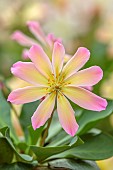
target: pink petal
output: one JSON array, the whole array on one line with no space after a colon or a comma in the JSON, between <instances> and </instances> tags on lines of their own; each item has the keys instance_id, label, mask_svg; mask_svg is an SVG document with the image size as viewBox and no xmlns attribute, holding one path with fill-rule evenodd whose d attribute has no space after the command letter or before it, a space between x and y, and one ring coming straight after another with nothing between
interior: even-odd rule
<instances>
[{"instance_id":1,"label":"pink petal","mask_svg":"<svg viewBox=\"0 0 113 170\"><path fill-rule=\"evenodd\" d=\"M93 90L93 86L86 86L82 87L85 88L87 90L92 91Z\"/></svg>"},{"instance_id":2,"label":"pink petal","mask_svg":"<svg viewBox=\"0 0 113 170\"><path fill-rule=\"evenodd\" d=\"M62 74L64 78L67 78L75 73L84 66L85 63L89 60L90 54L89 50L87 48L81 47L79 48L78 48L77 52L75 54L66 64L63 69Z\"/></svg>"},{"instance_id":3,"label":"pink petal","mask_svg":"<svg viewBox=\"0 0 113 170\"><path fill-rule=\"evenodd\" d=\"M49 78L52 73L52 66L49 58L45 53L41 47L37 45L35 45L31 47L29 51L29 57L35 65L38 70L47 78Z\"/></svg>"},{"instance_id":4,"label":"pink petal","mask_svg":"<svg viewBox=\"0 0 113 170\"><path fill-rule=\"evenodd\" d=\"M59 120L63 128L69 135L74 136L78 129L78 125L75 119L74 112L74 111L69 102L64 95L63 95L59 93L57 99L57 109Z\"/></svg>"},{"instance_id":5,"label":"pink petal","mask_svg":"<svg viewBox=\"0 0 113 170\"><path fill-rule=\"evenodd\" d=\"M55 98L56 94L54 93L52 93L46 97L41 103L38 107L34 114L33 115L31 119L33 128L34 128L34 131L36 128L40 128L39 127L44 125L45 123L50 117L54 108L55 102Z\"/></svg>"},{"instance_id":6,"label":"pink petal","mask_svg":"<svg viewBox=\"0 0 113 170\"><path fill-rule=\"evenodd\" d=\"M22 58L26 60L29 59L29 50L28 49L24 49L22 53Z\"/></svg>"},{"instance_id":7,"label":"pink petal","mask_svg":"<svg viewBox=\"0 0 113 170\"><path fill-rule=\"evenodd\" d=\"M46 43L46 41L44 33L41 28L40 24L38 22L34 21L29 21L28 20L27 25L29 29L33 34L36 38L44 44Z\"/></svg>"},{"instance_id":8,"label":"pink petal","mask_svg":"<svg viewBox=\"0 0 113 170\"><path fill-rule=\"evenodd\" d=\"M55 42L57 42L62 43L62 42L61 38L57 38L54 36L55 35L51 33L47 35L46 40L50 47L52 48Z\"/></svg>"},{"instance_id":9,"label":"pink petal","mask_svg":"<svg viewBox=\"0 0 113 170\"><path fill-rule=\"evenodd\" d=\"M107 101L106 100L102 98L87 90L80 87L67 87L63 88L63 91L64 95L65 95L72 101L76 104L79 105L79 106L89 110L100 111L105 110L107 105Z\"/></svg>"},{"instance_id":10,"label":"pink petal","mask_svg":"<svg viewBox=\"0 0 113 170\"><path fill-rule=\"evenodd\" d=\"M61 71L63 66L63 62L65 53L65 49L64 49L63 45L57 42L55 43L54 44L54 45L52 57L52 61L53 69L54 73L56 76L57 77Z\"/></svg>"},{"instance_id":11,"label":"pink petal","mask_svg":"<svg viewBox=\"0 0 113 170\"><path fill-rule=\"evenodd\" d=\"M8 97L7 101L10 101L11 103L18 104L22 104L32 102L38 100L43 97L47 94L46 88L42 87L23 87L25 88L20 88L11 92Z\"/></svg>"},{"instance_id":12,"label":"pink petal","mask_svg":"<svg viewBox=\"0 0 113 170\"><path fill-rule=\"evenodd\" d=\"M13 40L17 41L20 45L24 46L28 46L29 47L33 45L33 44L37 44L37 42L31 38L27 36L20 31L17 31L13 33L11 37Z\"/></svg>"},{"instance_id":13,"label":"pink petal","mask_svg":"<svg viewBox=\"0 0 113 170\"><path fill-rule=\"evenodd\" d=\"M47 86L48 81L47 80L36 68L32 62L19 62L21 61L18 62L14 64L13 65L11 69L12 74L13 74L23 80L28 82L29 83L33 84L34 85L42 85L47 87L48 85Z\"/></svg>"},{"instance_id":14,"label":"pink petal","mask_svg":"<svg viewBox=\"0 0 113 170\"><path fill-rule=\"evenodd\" d=\"M96 84L102 79L103 73L103 72L101 68L97 66L92 66L92 67L82 70L74 74L66 79L65 82L68 84L69 83L68 87L69 86L92 86Z\"/></svg>"}]
</instances>

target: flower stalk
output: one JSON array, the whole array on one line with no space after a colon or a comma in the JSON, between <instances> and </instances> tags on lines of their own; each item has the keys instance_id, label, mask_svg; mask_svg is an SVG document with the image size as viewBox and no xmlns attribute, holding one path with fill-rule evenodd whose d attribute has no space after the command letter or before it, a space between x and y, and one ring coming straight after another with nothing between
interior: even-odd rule
<instances>
[{"instance_id":1,"label":"flower stalk","mask_svg":"<svg viewBox=\"0 0 113 170\"><path fill-rule=\"evenodd\" d=\"M49 130L52 120L54 112L54 109L50 118L49 118L47 126L42 137L40 141L40 146L42 146L43 147L45 143L45 141L48 135Z\"/></svg>"}]
</instances>

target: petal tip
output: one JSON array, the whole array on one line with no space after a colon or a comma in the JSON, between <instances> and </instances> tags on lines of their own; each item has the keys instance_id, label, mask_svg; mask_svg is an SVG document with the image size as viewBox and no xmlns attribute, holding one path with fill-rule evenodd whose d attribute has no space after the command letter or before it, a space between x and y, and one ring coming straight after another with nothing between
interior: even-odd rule
<instances>
[{"instance_id":1,"label":"petal tip","mask_svg":"<svg viewBox=\"0 0 113 170\"><path fill-rule=\"evenodd\" d=\"M19 61L15 63L14 63L12 67L11 68L11 73L14 74L16 70L21 64L23 62Z\"/></svg>"},{"instance_id":2,"label":"petal tip","mask_svg":"<svg viewBox=\"0 0 113 170\"><path fill-rule=\"evenodd\" d=\"M77 51L80 51L83 55L87 55L89 57L90 56L90 52L87 48L83 47L79 47Z\"/></svg>"},{"instance_id":3,"label":"petal tip","mask_svg":"<svg viewBox=\"0 0 113 170\"><path fill-rule=\"evenodd\" d=\"M100 106L99 106L97 111L100 112L104 110L106 110L106 108L108 104L106 99L101 98L101 101Z\"/></svg>"},{"instance_id":4,"label":"petal tip","mask_svg":"<svg viewBox=\"0 0 113 170\"><path fill-rule=\"evenodd\" d=\"M10 36L12 40L16 40L20 39L20 38L22 34L22 32L18 30L16 31Z\"/></svg>"},{"instance_id":5,"label":"petal tip","mask_svg":"<svg viewBox=\"0 0 113 170\"><path fill-rule=\"evenodd\" d=\"M107 100L105 99L103 99L103 101L102 110L106 110L106 108L108 104Z\"/></svg>"},{"instance_id":6,"label":"petal tip","mask_svg":"<svg viewBox=\"0 0 113 170\"><path fill-rule=\"evenodd\" d=\"M36 122L36 118L33 116L32 115L31 120L33 129L35 130L41 126L38 126Z\"/></svg>"},{"instance_id":7,"label":"petal tip","mask_svg":"<svg viewBox=\"0 0 113 170\"><path fill-rule=\"evenodd\" d=\"M63 44L58 41L57 41L53 44L56 46L63 46L61 45Z\"/></svg>"},{"instance_id":8,"label":"petal tip","mask_svg":"<svg viewBox=\"0 0 113 170\"><path fill-rule=\"evenodd\" d=\"M27 21L27 26L30 27L38 27L39 25L40 24L36 21Z\"/></svg>"},{"instance_id":9,"label":"petal tip","mask_svg":"<svg viewBox=\"0 0 113 170\"><path fill-rule=\"evenodd\" d=\"M10 93L7 99L8 102L13 103L13 98L12 93Z\"/></svg>"},{"instance_id":10,"label":"petal tip","mask_svg":"<svg viewBox=\"0 0 113 170\"><path fill-rule=\"evenodd\" d=\"M76 123L74 128L69 130L68 133L70 136L74 136L76 133L79 127L80 126Z\"/></svg>"},{"instance_id":11,"label":"petal tip","mask_svg":"<svg viewBox=\"0 0 113 170\"><path fill-rule=\"evenodd\" d=\"M103 75L103 70L98 66L96 66L98 76L99 75L100 75L100 79L102 79Z\"/></svg>"},{"instance_id":12,"label":"petal tip","mask_svg":"<svg viewBox=\"0 0 113 170\"><path fill-rule=\"evenodd\" d=\"M31 51L42 49L39 45L35 44L33 45L32 45L29 51L29 52L33 52Z\"/></svg>"},{"instance_id":13,"label":"petal tip","mask_svg":"<svg viewBox=\"0 0 113 170\"><path fill-rule=\"evenodd\" d=\"M10 99L8 95L7 101L10 102Z\"/></svg>"}]
</instances>

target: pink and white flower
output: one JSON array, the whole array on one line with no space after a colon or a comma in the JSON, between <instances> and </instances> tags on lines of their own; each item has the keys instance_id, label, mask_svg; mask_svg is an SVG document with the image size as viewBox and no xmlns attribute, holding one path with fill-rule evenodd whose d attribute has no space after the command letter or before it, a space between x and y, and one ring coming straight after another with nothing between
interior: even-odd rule
<instances>
[{"instance_id":1,"label":"pink and white flower","mask_svg":"<svg viewBox=\"0 0 113 170\"><path fill-rule=\"evenodd\" d=\"M89 59L90 55L89 50L83 47L80 47L71 59L64 65L64 61L65 51L63 46L60 42L55 42L54 45L52 55L52 62L40 46L34 45L30 48L29 53L29 57L32 62L19 62L15 63L11 69L11 72L16 76L23 80L33 85L31 86L22 88L15 90L9 94L8 99L11 102L15 104L22 104L35 101L45 97L43 101L40 104L37 109L34 113L31 119L33 128L35 129L43 126L50 117L56 104L57 105L57 109L59 120L63 128L69 135L74 136L78 129L78 125L75 118L73 109L68 100L69 99L79 106L89 110L100 111L105 110L107 105L107 101L86 89L84 88L87 86L92 86L98 83L102 79L103 73L100 67L96 66L91 67L83 70L80 70Z\"/></svg>"}]
</instances>

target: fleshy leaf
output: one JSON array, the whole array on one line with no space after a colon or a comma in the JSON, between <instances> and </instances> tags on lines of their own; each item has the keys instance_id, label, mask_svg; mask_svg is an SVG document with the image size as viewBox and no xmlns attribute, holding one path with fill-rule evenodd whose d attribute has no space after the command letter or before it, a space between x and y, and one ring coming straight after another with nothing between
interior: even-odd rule
<instances>
[{"instance_id":1,"label":"fleshy leaf","mask_svg":"<svg viewBox=\"0 0 113 170\"><path fill-rule=\"evenodd\" d=\"M54 160L50 162L49 163L50 167L59 168L68 168L72 170L99 170L99 169L95 162L93 161L89 161L83 160L85 161L80 160L68 159L57 159L59 160Z\"/></svg>"},{"instance_id":2,"label":"fleshy leaf","mask_svg":"<svg viewBox=\"0 0 113 170\"><path fill-rule=\"evenodd\" d=\"M82 134L86 132L91 129L91 128L95 126L95 125L98 121L103 119L110 115L111 113L112 115L113 109L113 101L109 101L106 110L100 112L92 111L84 110L79 118L78 122L79 126L79 128L77 134L81 135Z\"/></svg>"},{"instance_id":3,"label":"fleshy leaf","mask_svg":"<svg viewBox=\"0 0 113 170\"><path fill-rule=\"evenodd\" d=\"M0 89L0 128L4 128L2 127L6 126L10 127L11 131L11 136L16 140L14 141L18 141L18 139L15 132L11 119L11 113L10 112L11 108L9 104L4 97L2 92Z\"/></svg>"},{"instance_id":4,"label":"fleshy leaf","mask_svg":"<svg viewBox=\"0 0 113 170\"><path fill-rule=\"evenodd\" d=\"M6 163L12 162L13 156L14 154L15 156L18 161L25 162L30 162L32 161L32 157L28 155L24 154L22 154L18 153L18 152L13 144L11 139L10 136L9 128L8 127L4 127L6 128L0 129L1 134L0 139L1 143L0 141L0 148L4 148L2 149L4 150L0 149L1 153L0 151L0 158L4 159L3 160L2 164L3 162L4 164L4 160ZM5 160L3 156L4 155L5 155L6 161ZM8 156L7 155L10 155L8 159ZM9 154L8 153L9 151ZM10 154L11 152L11 155Z\"/></svg>"},{"instance_id":5,"label":"fleshy leaf","mask_svg":"<svg viewBox=\"0 0 113 170\"><path fill-rule=\"evenodd\" d=\"M36 156L38 161L41 162L42 162L51 156L65 151L71 149L69 148L73 148L81 144L83 144L83 142L80 138L76 136L74 139L74 142L72 144L68 145L59 146L53 147L43 147L31 146L30 149L34 152Z\"/></svg>"},{"instance_id":6,"label":"fleshy leaf","mask_svg":"<svg viewBox=\"0 0 113 170\"><path fill-rule=\"evenodd\" d=\"M109 158L113 156L113 137L107 134L102 133L97 135L91 134L87 134L89 135L85 136L84 140L84 144L71 149L67 151L61 153L57 155L52 156L51 159L55 159L60 158L58 159L64 158L68 158L75 159L80 158L78 159L93 160L101 160Z\"/></svg>"},{"instance_id":7,"label":"fleshy leaf","mask_svg":"<svg viewBox=\"0 0 113 170\"><path fill-rule=\"evenodd\" d=\"M5 164L0 165L0 169L3 170L1 169L6 170L32 170L33 168L34 167L30 164L28 164L17 162L19 163Z\"/></svg>"},{"instance_id":8,"label":"fleshy leaf","mask_svg":"<svg viewBox=\"0 0 113 170\"><path fill-rule=\"evenodd\" d=\"M29 143L30 142L30 138L28 128L28 126L32 125L31 124L31 118L33 114L38 106L40 102L41 101L37 101L35 102L34 102L26 104L23 105L21 113L19 119L21 125L24 132L26 141Z\"/></svg>"}]
</instances>

